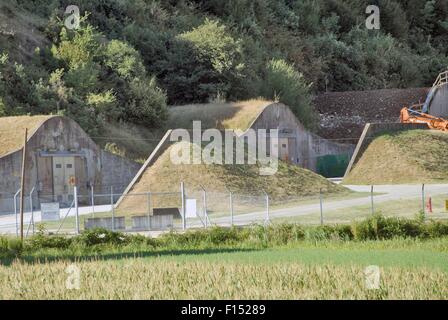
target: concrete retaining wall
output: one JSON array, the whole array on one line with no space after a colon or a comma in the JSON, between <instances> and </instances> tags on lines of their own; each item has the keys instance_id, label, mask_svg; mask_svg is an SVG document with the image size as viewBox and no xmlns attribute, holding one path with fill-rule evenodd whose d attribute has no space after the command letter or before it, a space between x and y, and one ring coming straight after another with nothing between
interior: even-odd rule
<instances>
[{"instance_id":1,"label":"concrete retaining wall","mask_svg":"<svg viewBox=\"0 0 448 320\"><path fill-rule=\"evenodd\" d=\"M173 215L162 215L160 216L138 216L132 217L133 225L133 230L165 230L173 228Z\"/></svg>"},{"instance_id":2,"label":"concrete retaining wall","mask_svg":"<svg viewBox=\"0 0 448 320\"><path fill-rule=\"evenodd\" d=\"M448 84L445 84L437 89L435 93L431 103L429 107L429 113L434 116L444 118L448 118Z\"/></svg>"},{"instance_id":3,"label":"concrete retaining wall","mask_svg":"<svg viewBox=\"0 0 448 320\"><path fill-rule=\"evenodd\" d=\"M106 151L101 151L101 185L107 188L111 186L113 187L114 193L122 193L125 189L130 181L135 177L142 165L135 162L119 156L113 154ZM105 192L109 192L109 190L102 190Z\"/></svg>"},{"instance_id":4,"label":"concrete retaining wall","mask_svg":"<svg viewBox=\"0 0 448 320\"><path fill-rule=\"evenodd\" d=\"M85 220L85 230L93 229L98 228L104 228L110 230L125 230L125 217L115 217L114 219L110 217L105 217L107 218L89 218Z\"/></svg>"}]
</instances>

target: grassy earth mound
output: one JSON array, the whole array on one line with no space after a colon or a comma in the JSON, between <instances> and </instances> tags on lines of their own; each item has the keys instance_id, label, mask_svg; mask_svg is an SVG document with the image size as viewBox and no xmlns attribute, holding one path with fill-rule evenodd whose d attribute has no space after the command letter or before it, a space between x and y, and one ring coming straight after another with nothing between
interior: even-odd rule
<instances>
[{"instance_id":1,"label":"grassy earth mound","mask_svg":"<svg viewBox=\"0 0 448 320\"><path fill-rule=\"evenodd\" d=\"M344 184L383 184L448 182L448 133L429 130L409 130L403 132L383 134L377 137L373 140L349 174L343 181Z\"/></svg>"},{"instance_id":2,"label":"grassy earth mound","mask_svg":"<svg viewBox=\"0 0 448 320\"><path fill-rule=\"evenodd\" d=\"M299 197L319 194L320 189L327 194L337 194L350 192L345 187L332 183L323 177L310 171L291 164L279 161L277 174L267 176L259 175L259 164L253 165L246 164L242 165L194 164L174 164L169 157L174 145L173 144L157 159L155 163L146 170L128 194L139 194L149 192L179 192L181 181L185 183L187 190L201 190L201 185L209 192L221 192L226 193L230 190L236 194L255 195L262 195L264 190L269 194L271 199L276 200L292 197ZM120 210L132 212L141 207L138 198L130 196L124 198L119 207Z\"/></svg>"}]
</instances>

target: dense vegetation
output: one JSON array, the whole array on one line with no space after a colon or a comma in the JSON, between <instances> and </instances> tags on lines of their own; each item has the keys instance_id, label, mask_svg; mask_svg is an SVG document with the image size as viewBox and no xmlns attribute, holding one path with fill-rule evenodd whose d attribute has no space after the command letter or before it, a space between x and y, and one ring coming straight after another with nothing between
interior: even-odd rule
<instances>
[{"instance_id":1,"label":"dense vegetation","mask_svg":"<svg viewBox=\"0 0 448 320\"><path fill-rule=\"evenodd\" d=\"M42 22L36 27L48 40L25 59L14 54L10 47L15 38L4 32L0 33L0 116L22 114L63 113L73 117L92 134L108 121L125 121L155 127L162 124L166 117L166 105L202 102L218 99L235 100L255 97L276 98L290 105L303 122L311 128L315 119L308 94L315 92L357 90L384 88L429 86L438 72L448 65L448 3L443 0L422 1L418 0L197 0L172 0L160 1L144 0L76 1L83 15L80 30L67 30L64 26L64 10L74 1L62 0L12 0L0 7L12 20L19 13ZM365 25L367 4L379 4L381 11L381 30L366 30Z\"/></svg>"},{"instance_id":2,"label":"dense vegetation","mask_svg":"<svg viewBox=\"0 0 448 320\"><path fill-rule=\"evenodd\" d=\"M236 248L267 248L275 246L281 246L305 241L318 242L323 241L336 242L389 240L394 239L445 239L448 235L448 223L437 221L425 221L422 215L414 219L407 219L375 215L364 220L345 225L304 226L297 224L274 224L267 226L257 225L245 228L232 228L214 227L210 229L189 231L185 233L166 233L157 238L146 237L141 235L132 235L100 229L85 231L79 236L69 237L50 235L46 235L44 225L40 225L37 235L25 240L23 244L19 239L0 237L0 258L7 259L29 255L39 257L56 256L83 256L113 251L134 252L141 252L149 250L172 250L227 247Z\"/></svg>"}]
</instances>

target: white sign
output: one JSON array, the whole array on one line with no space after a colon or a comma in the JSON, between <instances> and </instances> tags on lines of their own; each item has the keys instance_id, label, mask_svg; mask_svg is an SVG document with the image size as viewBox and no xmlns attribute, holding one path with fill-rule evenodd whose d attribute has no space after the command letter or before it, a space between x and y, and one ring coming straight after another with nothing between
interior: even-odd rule
<instances>
[{"instance_id":1,"label":"white sign","mask_svg":"<svg viewBox=\"0 0 448 320\"><path fill-rule=\"evenodd\" d=\"M186 218L196 218L197 216L197 212L196 199L186 199Z\"/></svg>"},{"instance_id":2,"label":"white sign","mask_svg":"<svg viewBox=\"0 0 448 320\"><path fill-rule=\"evenodd\" d=\"M55 202L57 203L41 203L41 221L56 221L60 219L60 212L59 203Z\"/></svg>"}]
</instances>

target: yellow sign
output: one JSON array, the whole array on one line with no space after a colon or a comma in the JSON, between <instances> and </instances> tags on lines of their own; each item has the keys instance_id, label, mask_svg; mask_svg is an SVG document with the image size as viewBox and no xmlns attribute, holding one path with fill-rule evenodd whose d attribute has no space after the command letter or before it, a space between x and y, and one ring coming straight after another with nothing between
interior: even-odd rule
<instances>
[{"instance_id":1,"label":"yellow sign","mask_svg":"<svg viewBox=\"0 0 448 320\"><path fill-rule=\"evenodd\" d=\"M76 184L76 177L74 176L70 176L69 179L69 183L71 186L75 186Z\"/></svg>"}]
</instances>

